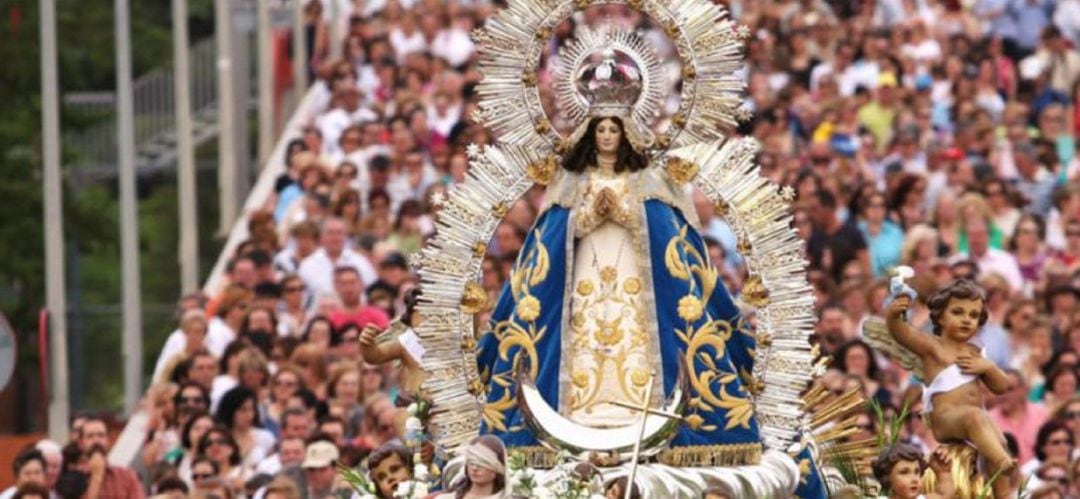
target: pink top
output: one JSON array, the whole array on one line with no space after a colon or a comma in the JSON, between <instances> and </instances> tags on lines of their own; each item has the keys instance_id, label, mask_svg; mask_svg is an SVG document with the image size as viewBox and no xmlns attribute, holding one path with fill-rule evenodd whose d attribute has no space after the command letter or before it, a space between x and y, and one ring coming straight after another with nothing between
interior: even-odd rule
<instances>
[{"instance_id":1,"label":"pink top","mask_svg":"<svg viewBox=\"0 0 1080 499\"><path fill-rule=\"evenodd\" d=\"M385 329L389 324L389 318L387 314L380 309L370 306L366 306L355 312L339 311L332 313L329 318L335 329L339 329L348 323L356 323L361 330L368 324L373 324L377 326L381 329Z\"/></svg>"},{"instance_id":2,"label":"pink top","mask_svg":"<svg viewBox=\"0 0 1080 499\"><path fill-rule=\"evenodd\" d=\"M1010 433L1016 438L1019 448L1018 460L1022 464L1035 457L1034 448L1039 427L1049 418L1049 411L1040 403L1025 402L1025 408L1015 420L1008 420L997 407L989 412L989 417L1003 433Z\"/></svg>"}]
</instances>

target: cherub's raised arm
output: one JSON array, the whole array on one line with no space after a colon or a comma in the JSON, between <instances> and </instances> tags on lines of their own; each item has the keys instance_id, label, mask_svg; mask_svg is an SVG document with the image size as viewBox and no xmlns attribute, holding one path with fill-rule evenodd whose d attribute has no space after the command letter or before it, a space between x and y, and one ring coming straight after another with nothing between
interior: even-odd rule
<instances>
[{"instance_id":1,"label":"cherub's raised arm","mask_svg":"<svg viewBox=\"0 0 1080 499\"><path fill-rule=\"evenodd\" d=\"M910 306L912 299L904 294L895 298L886 311L886 325L889 332L898 343L921 357L931 356L935 354L936 343L933 338L909 325L903 317Z\"/></svg>"}]
</instances>

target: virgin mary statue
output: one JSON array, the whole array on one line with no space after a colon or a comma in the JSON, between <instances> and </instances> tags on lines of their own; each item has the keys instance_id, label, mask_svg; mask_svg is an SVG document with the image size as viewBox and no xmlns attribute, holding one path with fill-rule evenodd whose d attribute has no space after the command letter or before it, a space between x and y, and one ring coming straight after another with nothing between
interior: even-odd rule
<instances>
[{"instance_id":1,"label":"virgin mary statue","mask_svg":"<svg viewBox=\"0 0 1080 499\"><path fill-rule=\"evenodd\" d=\"M734 465L755 463L761 454L761 441L746 383L752 369L754 340L711 262L700 235L677 162L664 169L645 154L653 142L652 133L633 118L632 107L642 88L636 68L619 62L609 50L601 61L581 72L576 85L588 102L588 116L570 137L559 168L547 190L544 207L528 234L510 278L497 301L487 333L482 336L477 361L480 374L488 388L481 429L526 452L539 441L524 419L517 400L517 369L525 370L546 403L572 422L592 428L624 427L633 424L642 414L626 406L658 406L678 388L680 376L688 381L689 400L679 429L660 458L682 466Z\"/></svg>"}]
</instances>

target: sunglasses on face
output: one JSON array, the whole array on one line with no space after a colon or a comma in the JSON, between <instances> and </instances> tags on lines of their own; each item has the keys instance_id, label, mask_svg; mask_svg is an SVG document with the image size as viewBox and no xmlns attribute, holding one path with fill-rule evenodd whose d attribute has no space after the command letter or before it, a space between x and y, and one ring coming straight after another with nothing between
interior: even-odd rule
<instances>
[{"instance_id":1,"label":"sunglasses on face","mask_svg":"<svg viewBox=\"0 0 1080 499\"><path fill-rule=\"evenodd\" d=\"M193 480L198 481L205 480L213 477L213 474L209 473L193 473L192 476Z\"/></svg>"}]
</instances>

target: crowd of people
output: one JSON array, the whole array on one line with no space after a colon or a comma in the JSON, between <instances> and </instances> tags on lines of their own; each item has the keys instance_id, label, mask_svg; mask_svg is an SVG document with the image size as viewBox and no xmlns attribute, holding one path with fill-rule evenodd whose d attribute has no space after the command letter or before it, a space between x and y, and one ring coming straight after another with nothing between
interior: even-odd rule
<instances>
[{"instance_id":1,"label":"crowd of people","mask_svg":"<svg viewBox=\"0 0 1080 499\"><path fill-rule=\"evenodd\" d=\"M1080 125L1080 0L882 0L875 2L828 0L730 0L732 18L751 29L745 52L746 106L753 116L736 130L761 142L760 174L795 189L794 228L805 241L818 317L816 341L833 362L819 382L837 394L856 387L890 414L908 413L900 439L925 456L937 446L921 418L920 383L859 338L863 318L882 314L889 270L903 264L916 269L910 284L923 298L956 278L972 279L984 289L989 319L978 335L988 358L1007 372L1013 388L992 399L989 410L1038 498L1080 495L1080 395L1080 163L1075 144ZM188 294L177 301L177 328L163 346L144 405L151 417L144 448L130 470L104 463L108 442L104 420L89 415L75 420L71 443L42 442L15 461L18 484L3 497L110 497L197 493L223 498L245 496L322 498L344 486L334 466L366 462L382 492L409 478L413 454L404 451L402 410L416 394L403 386L398 363L364 363L360 339L366 329L385 330L416 297L417 278L407 261L435 231L442 194L468 175L467 145L491 143L491 136L471 118L479 100L476 48L468 35L501 5L486 0L313 0L305 3L308 54L318 112L279 160L287 167L262 209L249 215L249 237L230 257L225 288L212 296ZM538 187L511 208L487 249L481 284L494 303L540 206L544 191ZM711 257L735 297L747 276L733 233L702 194L694 192L694 203ZM640 29L650 41L664 36L639 13L621 6L595 6L555 32L545 59L554 59L576 24L605 18ZM881 421L867 408L854 438L872 437ZM910 313L915 327L929 328L929 310L917 300ZM401 337L404 355L417 361L424 349L414 337ZM339 22L345 40L330 40L333 22ZM343 58L330 59L332 43L341 43ZM456 497L481 497L479 489L461 491Z\"/></svg>"}]
</instances>

